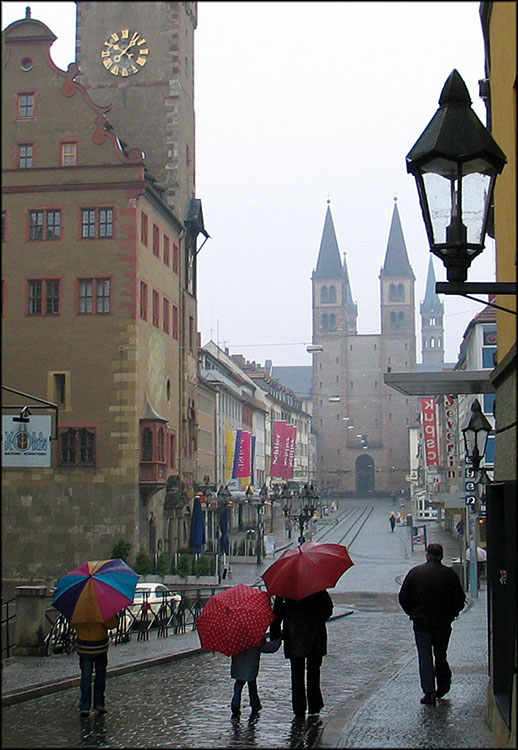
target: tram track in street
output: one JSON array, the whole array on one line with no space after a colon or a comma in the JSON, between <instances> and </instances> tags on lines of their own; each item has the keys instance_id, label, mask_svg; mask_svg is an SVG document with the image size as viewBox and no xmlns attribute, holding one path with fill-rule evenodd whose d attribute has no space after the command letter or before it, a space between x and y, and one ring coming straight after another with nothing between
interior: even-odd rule
<instances>
[{"instance_id":1,"label":"tram track in street","mask_svg":"<svg viewBox=\"0 0 518 750\"><path fill-rule=\"evenodd\" d=\"M342 544L345 546L350 547L358 536L374 511L374 505L361 507L357 506L350 507L342 514L337 517L334 525L328 528L324 529L322 535L318 534L318 543L325 543L327 540L329 543Z\"/></svg>"}]
</instances>

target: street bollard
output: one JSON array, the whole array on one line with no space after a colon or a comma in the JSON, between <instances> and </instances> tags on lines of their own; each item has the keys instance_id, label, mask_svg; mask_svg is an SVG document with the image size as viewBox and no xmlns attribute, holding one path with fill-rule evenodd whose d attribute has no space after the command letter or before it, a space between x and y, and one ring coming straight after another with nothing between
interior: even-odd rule
<instances>
[{"instance_id":1,"label":"street bollard","mask_svg":"<svg viewBox=\"0 0 518 750\"><path fill-rule=\"evenodd\" d=\"M25 585L16 587L15 647L14 652L16 656L45 656L45 647L44 643L45 633L45 612L48 605L47 596L47 587L42 585L34 586Z\"/></svg>"}]
</instances>

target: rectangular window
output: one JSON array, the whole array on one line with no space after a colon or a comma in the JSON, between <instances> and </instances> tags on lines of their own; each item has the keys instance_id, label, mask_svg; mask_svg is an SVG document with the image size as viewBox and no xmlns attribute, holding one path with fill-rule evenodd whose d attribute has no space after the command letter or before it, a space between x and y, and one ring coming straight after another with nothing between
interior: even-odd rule
<instances>
[{"instance_id":1,"label":"rectangular window","mask_svg":"<svg viewBox=\"0 0 518 750\"><path fill-rule=\"evenodd\" d=\"M496 394L483 394L483 413L493 415L495 402Z\"/></svg>"},{"instance_id":2,"label":"rectangular window","mask_svg":"<svg viewBox=\"0 0 518 750\"><path fill-rule=\"evenodd\" d=\"M141 212L141 241L146 247L148 244L148 219L147 215L143 212Z\"/></svg>"},{"instance_id":3,"label":"rectangular window","mask_svg":"<svg viewBox=\"0 0 518 750\"><path fill-rule=\"evenodd\" d=\"M176 434L170 434L170 469L176 469Z\"/></svg>"},{"instance_id":4,"label":"rectangular window","mask_svg":"<svg viewBox=\"0 0 518 750\"><path fill-rule=\"evenodd\" d=\"M33 93L24 93L18 95L18 117L23 118L32 118L34 115L34 106L35 98Z\"/></svg>"},{"instance_id":5,"label":"rectangular window","mask_svg":"<svg viewBox=\"0 0 518 750\"><path fill-rule=\"evenodd\" d=\"M60 239L61 235L61 210L35 210L29 212L29 238L31 241L48 240L53 240Z\"/></svg>"},{"instance_id":6,"label":"rectangular window","mask_svg":"<svg viewBox=\"0 0 518 750\"><path fill-rule=\"evenodd\" d=\"M95 428L84 428L64 428L60 430L59 441L60 439L60 448L59 452L60 464L64 466L95 466L96 438Z\"/></svg>"},{"instance_id":7,"label":"rectangular window","mask_svg":"<svg viewBox=\"0 0 518 750\"><path fill-rule=\"evenodd\" d=\"M80 314L106 314L110 312L111 306L111 284L110 279L102 278L87 278L85 279L79 279L79 303L78 310Z\"/></svg>"},{"instance_id":8,"label":"rectangular window","mask_svg":"<svg viewBox=\"0 0 518 750\"><path fill-rule=\"evenodd\" d=\"M179 249L177 244L173 243L173 250L172 269L175 274L178 274L179 270Z\"/></svg>"},{"instance_id":9,"label":"rectangular window","mask_svg":"<svg viewBox=\"0 0 518 750\"><path fill-rule=\"evenodd\" d=\"M2 210L2 214L1 233L1 240L3 243L6 239L6 228L7 214L5 210Z\"/></svg>"},{"instance_id":10,"label":"rectangular window","mask_svg":"<svg viewBox=\"0 0 518 750\"><path fill-rule=\"evenodd\" d=\"M59 314L59 280L46 280L46 314L48 315Z\"/></svg>"},{"instance_id":11,"label":"rectangular window","mask_svg":"<svg viewBox=\"0 0 518 750\"><path fill-rule=\"evenodd\" d=\"M482 347L482 367L491 369L495 367L494 360L494 356L493 356L496 352L496 347Z\"/></svg>"},{"instance_id":12,"label":"rectangular window","mask_svg":"<svg viewBox=\"0 0 518 750\"><path fill-rule=\"evenodd\" d=\"M61 143L61 160L62 166L77 166L77 143Z\"/></svg>"},{"instance_id":13,"label":"rectangular window","mask_svg":"<svg viewBox=\"0 0 518 750\"><path fill-rule=\"evenodd\" d=\"M59 314L59 280L53 279L39 279L35 280L29 280L28 315L54 315Z\"/></svg>"},{"instance_id":14,"label":"rectangular window","mask_svg":"<svg viewBox=\"0 0 518 750\"><path fill-rule=\"evenodd\" d=\"M163 297L163 329L166 334L169 334L170 330L170 309L169 300Z\"/></svg>"},{"instance_id":15,"label":"rectangular window","mask_svg":"<svg viewBox=\"0 0 518 750\"><path fill-rule=\"evenodd\" d=\"M95 238L105 239L113 236L113 208L89 208L87 209L82 209L82 231L81 236L86 239Z\"/></svg>"},{"instance_id":16,"label":"rectangular window","mask_svg":"<svg viewBox=\"0 0 518 750\"><path fill-rule=\"evenodd\" d=\"M20 169L25 169L33 167L33 144L23 144L18 146L18 165Z\"/></svg>"},{"instance_id":17,"label":"rectangular window","mask_svg":"<svg viewBox=\"0 0 518 750\"><path fill-rule=\"evenodd\" d=\"M163 235L163 261L168 267L170 264L170 241L168 236L167 235Z\"/></svg>"},{"instance_id":18,"label":"rectangular window","mask_svg":"<svg viewBox=\"0 0 518 750\"><path fill-rule=\"evenodd\" d=\"M64 373L54 373L53 376L54 396L54 400L58 406L64 407L66 398L66 377Z\"/></svg>"},{"instance_id":19,"label":"rectangular window","mask_svg":"<svg viewBox=\"0 0 518 750\"><path fill-rule=\"evenodd\" d=\"M142 320L147 320L148 316L148 288L146 282L140 281L140 316Z\"/></svg>"},{"instance_id":20,"label":"rectangular window","mask_svg":"<svg viewBox=\"0 0 518 750\"><path fill-rule=\"evenodd\" d=\"M157 291L153 289L152 298L152 321L154 326L159 326L159 295Z\"/></svg>"},{"instance_id":21,"label":"rectangular window","mask_svg":"<svg viewBox=\"0 0 518 750\"><path fill-rule=\"evenodd\" d=\"M173 304L172 309L172 335L177 341L179 338L179 313L177 305Z\"/></svg>"},{"instance_id":22,"label":"rectangular window","mask_svg":"<svg viewBox=\"0 0 518 750\"><path fill-rule=\"evenodd\" d=\"M152 244L153 254L159 257L160 253L160 242L159 237L160 239L159 227L155 224L153 224L153 233Z\"/></svg>"}]
</instances>

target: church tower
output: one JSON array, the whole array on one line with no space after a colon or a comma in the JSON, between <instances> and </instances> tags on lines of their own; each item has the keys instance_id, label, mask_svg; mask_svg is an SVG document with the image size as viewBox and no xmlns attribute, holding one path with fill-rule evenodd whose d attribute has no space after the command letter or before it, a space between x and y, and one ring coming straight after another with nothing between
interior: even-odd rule
<instances>
[{"instance_id":1,"label":"church tower","mask_svg":"<svg viewBox=\"0 0 518 750\"><path fill-rule=\"evenodd\" d=\"M82 74L80 80L97 104L112 105L108 117L115 130L130 148L138 148L144 151L149 174L165 192L166 201L181 222L186 218L195 189L194 56L194 34L197 24L197 2L76 2L76 59Z\"/></svg>"},{"instance_id":2,"label":"church tower","mask_svg":"<svg viewBox=\"0 0 518 750\"><path fill-rule=\"evenodd\" d=\"M444 312L444 305L441 301L435 290L436 281L432 257L430 255L426 286L425 297L420 306L421 322L422 360L423 364L444 363L444 324L443 320Z\"/></svg>"}]
</instances>

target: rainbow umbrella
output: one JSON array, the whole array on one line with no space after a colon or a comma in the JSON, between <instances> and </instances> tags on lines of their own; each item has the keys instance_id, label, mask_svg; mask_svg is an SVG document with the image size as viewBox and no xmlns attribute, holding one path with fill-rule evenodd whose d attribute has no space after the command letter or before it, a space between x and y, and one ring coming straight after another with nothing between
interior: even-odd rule
<instances>
[{"instance_id":1,"label":"rainbow umbrella","mask_svg":"<svg viewBox=\"0 0 518 750\"><path fill-rule=\"evenodd\" d=\"M104 622L108 620L115 614L133 602L136 585L139 577L122 559L109 559L111 560L93 561L87 562L59 579L52 604L57 609L72 623L85 623Z\"/></svg>"}]
</instances>

